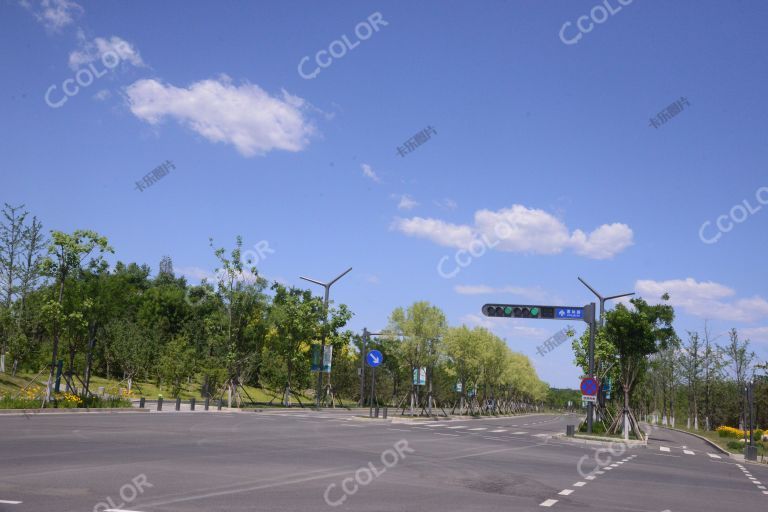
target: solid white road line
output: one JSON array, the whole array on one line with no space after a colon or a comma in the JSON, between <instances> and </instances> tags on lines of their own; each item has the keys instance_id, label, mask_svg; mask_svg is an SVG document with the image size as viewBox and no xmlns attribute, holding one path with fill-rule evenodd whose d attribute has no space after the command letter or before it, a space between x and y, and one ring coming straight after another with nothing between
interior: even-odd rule
<instances>
[{"instance_id":1,"label":"solid white road line","mask_svg":"<svg viewBox=\"0 0 768 512\"><path fill-rule=\"evenodd\" d=\"M708 453L708 456L711 458L717 459L721 459L721 456L716 454Z\"/></svg>"},{"instance_id":2,"label":"solid white road line","mask_svg":"<svg viewBox=\"0 0 768 512\"><path fill-rule=\"evenodd\" d=\"M469 431L480 431L487 430L487 428L485 427L477 427L475 428L470 428Z\"/></svg>"},{"instance_id":3,"label":"solid white road line","mask_svg":"<svg viewBox=\"0 0 768 512\"><path fill-rule=\"evenodd\" d=\"M490 431L492 433L498 433L505 432L508 430L504 429L499 429Z\"/></svg>"},{"instance_id":4,"label":"solid white road line","mask_svg":"<svg viewBox=\"0 0 768 512\"><path fill-rule=\"evenodd\" d=\"M581 481L573 484L574 487L582 487L587 484L586 483L586 482Z\"/></svg>"},{"instance_id":5,"label":"solid white road line","mask_svg":"<svg viewBox=\"0 0 768 512\"><path fill-rule=\"evenodd\" d=\"M684 454L691 455L695 455L695 453L693 451L689 450L684 450Z\"/></svg>"},{"instance_id":6,"label":"solid white road line","mask_svg":"<svg viewBox=\"0 0 768 512\"><path fill-rule=\"evenodd\" d=\"M546 507L550 507L559 501L558 500L550 499L548 499L540 504L540 506Z\"/></svg>"},{"instance_id":7,"label":"solid white road line","mask_svg":"<svg viewBox=\"0 0 768 512\"><path fill-rule=\"evenodd\" d=\"M466 428L466 426L449 426L448 429L462 429Z\"/></svg>"},{"instance_id":8,"label":"solid white road line","mask_svg":"<svg viewBox=\"0 0 768 512\"><path fill-rule=\"evenodd\" d=\"M665 452L670 452L670 447L660 446L660 451Z\"/></svg>"},{"instance_id":9,"label":"solid white road line","mask_svg":"<svg viewBox=\"0 0 768 512\"><path fill-rule=\"evenodd\" d=\"M562 495L566 496L569 495L574 492L572 489L564 489L557 494Z\"/></svg>"},{"instance_id":10,"label":"solid white road line","mask_svg":"<svg viewBox=\"0 0 768 512\"><path fill-rule=\"evenodd\" d=\"M0 503L5 504L21 504L24 502L20 501L4 500L0 500Z\"/></svg>"}]
</instances>

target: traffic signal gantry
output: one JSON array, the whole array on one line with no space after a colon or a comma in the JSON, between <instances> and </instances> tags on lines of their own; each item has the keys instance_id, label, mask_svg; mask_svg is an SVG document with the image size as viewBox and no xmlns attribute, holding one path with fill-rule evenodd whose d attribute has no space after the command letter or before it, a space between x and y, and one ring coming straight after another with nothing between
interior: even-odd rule
<instances>
[{"instance_id":1,"label":"traffic signal gantry","mask_svg":"<svg viewBox=\"0 0 768 512\"><path fill-rule=\"evenodd\" d=\"M588 352L589 377L594 379L595 365L594 353L596 322L596 305L594 302L587 305L578 307L570 306L503 304L485 304L482 308L482 313L489 317L514 318L568 320L581 320L589 324L590 334ZM592 433L594 409L594 402L588 402L587 433Z\"/></svg>"}]
</instances>

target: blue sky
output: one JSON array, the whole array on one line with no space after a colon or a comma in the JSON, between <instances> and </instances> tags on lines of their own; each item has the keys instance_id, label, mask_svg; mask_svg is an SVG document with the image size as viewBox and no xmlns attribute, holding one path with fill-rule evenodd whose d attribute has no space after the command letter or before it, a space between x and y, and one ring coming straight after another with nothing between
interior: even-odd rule
<instances>
[{"instance_id":1,"label":"blue sky","mask_svg":"<svg viewBox=\"0 0 768 512\"><path fill-rule=\"evenodd\" d=\"M271 249L257 265L264 276L299 286L299 274L327 280L352 265L353 271L332 288L332 299L347 303L356 314L349 327L380 329L393 308L426 299L443 308L452 324L486 325L534 362L542 378L556 386L576 387L578 374L567 344L542 357L535 348L564 325L553 321L515 321L481 317L484 302L586 304L593 297L576 279L580 275L606 294L635 291L652 301L668 290L678 313L676 326L681 336L708 320L715 335L737 326L764 360L768 355L768 297L765 261L768 218L767 135L765 2L747 1L732 5L708 0L668 2L640 0L373 2L94 2L63 0L0 1L0 51L4 80L0 81L2 201L24 204L52 230L93 229L108 237L121 260L157 264L164 254L194 283L216 267L207 238L230 248L239 233L248 248L264 240ZM176 168L142 191L136 183L168 159ZM431 127L430 138L402 156L397 152L416 134ZM659 114L679 101L683 110L661 122Z\"/></svg>"}]
</instances>

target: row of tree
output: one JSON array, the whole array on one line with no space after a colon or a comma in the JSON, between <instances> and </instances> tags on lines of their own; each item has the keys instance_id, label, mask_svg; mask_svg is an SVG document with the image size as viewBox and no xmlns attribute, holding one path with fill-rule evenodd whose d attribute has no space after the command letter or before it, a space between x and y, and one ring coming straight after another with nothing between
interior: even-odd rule
<instances>
[{"instance_id":1,"label":"row of tree","mask_svg":"<svg viewBox=\"0 0 768 512\"><path fill-rule=\"evenodd\" d=\"M332 393L337 397L360 400L361 336L344 328L353 314L345 304L331 305L326 312L322 299L305 290L265 281L243 251L240 237L231 250L209 245L219 264L213 279L196 286L175 275L170 257L164 257L155 276L147 265L107 262L114 251L105 237L89 230L44 234L41 222L20 207L5 205L0 229L0 372L30 372L46 383L48 397L60 363L63 367L63 385L70 389L89 390L91 375L122 379L129 390L137 380L157 382L172 395L178 395L188 382L198 382L203 396L226 396L229 402L249 401L245 384L271 391L285 403L313 393L316 376L311 371L312 347L322 340L333 349ZM548 386L540 381L526 356L512 352L505 342L484 329L450 328L439 308L419 301L406 309L394 309L385 332L367 344L383 351L386 364L378 372L377 401L390 403L407 401L417 407L457 406L470 411L527 407L545 400ZM426 369L426 384L413 383L413 370Z\"/></svg>"},{"instance_id":2,"label":"row of tree","mask_svg":"<svg viewBox=\"0 0 768 512\"><path fill-rule=\"evenodd\" d=\"M731 329L725 336L713 336L705 321L703 334L693 331L687 332L687 341L682 341L673 327L674 309L668 303L670 296L665 294L659 304L651 305L641 298L631 299L629 308L622 303L605 314L604 323L595 333L595 357L596 373L601 382L615 383L614 401L606 401L603 392L598 397L598 413L610 433L633 431L639 437L637 410L642 416L658 418L661 423L674 426L679 418L685 418L687 427L711 429L721 425L746 425L749 414L744 392L747 385L753 382L755 389L757 424L768 425L768 381L765 377L768 366L758 363L755 353L749 349L750 340L741 340L736 329ZM575 362L586 374L588 370L588 346L589 334L588 329L580 339L574 341ZM727 337L727 343L715 343L719 337Z\"/></svg>"}]
</instances>

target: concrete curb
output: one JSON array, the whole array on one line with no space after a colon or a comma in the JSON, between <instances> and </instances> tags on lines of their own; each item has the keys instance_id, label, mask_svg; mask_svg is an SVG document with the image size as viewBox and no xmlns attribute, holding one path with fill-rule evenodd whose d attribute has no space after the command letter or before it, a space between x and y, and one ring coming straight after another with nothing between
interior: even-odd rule
<instances>
[{"instance_id":1,"label":"concrete curb","mask_svg":"<svg viewBox=\"0 0 768 512\"><path fill-rule=\"evenodd\" d=\"M386 420L394 423L402 423L425 424L430 422L453 421L469 421L490 420L523 418L537 416L550 416L556 413L531 413L533 414L513 415L485 416L477 417L472 416L424 417L411 417L391 416Z\"/></svg>"},{"instance_id":2,"label":"concrete curb","mask_svg":"<svg viewBox=\"0 0 768 512\"><path fill-rule=\"evenodd\" d=\"M123 414L138 413L145 413L150 411L148 409L126 408L75 408L71 409L61 408L50 408L48 409L4 409L0 410L0 416L5 415L26 415L24 416L33 415L80 414L113 413Z\"/></svg>"}]
</instances>

